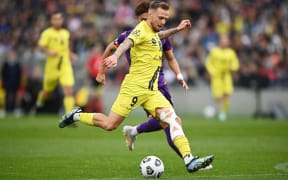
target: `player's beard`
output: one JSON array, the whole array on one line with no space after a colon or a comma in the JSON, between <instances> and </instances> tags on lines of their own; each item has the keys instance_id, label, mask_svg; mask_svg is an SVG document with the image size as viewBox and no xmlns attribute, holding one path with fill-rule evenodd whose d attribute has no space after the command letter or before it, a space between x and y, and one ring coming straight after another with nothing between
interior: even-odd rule
<instances>
[{"instance_id":1,"label":"player's beard","mask_svg":"<svg viewBox=\"0 0 288 180\"><path fill-rule=\"evenodd\" d=\"M151 25L152 25L152 29L156 32L159 32L160 31L160 27L159 29L158 26L152 22Z\"/></svg>"}]
</instances>

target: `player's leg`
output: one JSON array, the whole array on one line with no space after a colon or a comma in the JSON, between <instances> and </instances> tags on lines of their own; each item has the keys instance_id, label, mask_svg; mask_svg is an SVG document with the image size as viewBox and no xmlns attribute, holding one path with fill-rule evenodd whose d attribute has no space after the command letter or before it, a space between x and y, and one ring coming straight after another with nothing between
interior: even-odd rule
<instances>
[{"instance_id":1,"label":"player's leg","mask_svg":"<svg viewBox=\"0 0 288 180\"><path fill-rule=\"evenodd\" d=\"M225 75L222 87L223 87L223 95L221 96L220 105L220 112L218 118L221 121L225 121L227 118L227 113L229 108L230 102L230 94L234 93L233 92L233 84L231 75L227 74L228 75Z\"/></svg>"},{"instance_id":2,"label":"player's leg","mask_svg":"<svg viewBox=\"0 0 288 180\"><path fill-rule=\"evenodd\" d=\"M152 116L147 110L145 110L149 119L144 122L139 124L135 126L125 126L123 127L123 131L126 137L126 142L129 150L133 150L134 148L134 143L138 134L152 132L157 131L163 129L165 133L167 141L170 147L181 157L181 155L179 151L172 141L170 134L169 126L164 126L166 127L161 126L160 121L153 117ZM169 91L167 86L165 86L158 89L160 90L160 91L170 103L173 107L173 105L172 97Z\"/></svg>"},{"instance_id":3,"label":"player's leg","mask_svg":"<svg viewBox=\"0 0 288 180\"><path fill-rule=\"evenodd\" d=\"M43 88L43 90L42 88L38 94L36 102L36 106L37 108L41 108L44 104L48 97L50 96L51 92L52 91L48 91Z\"/></svg>"},{"instance_id":4,"label":"player's leg","mask_svg":"<svg viewBox=\"0 0 288 180\"><path fill-rule=\"evenodd\" d=\"M111 111L109 115L107 117L105 114L99 113L89 113L81 112L82 110L78 107L74 107L71 112L68 113L63 116L59 125L60 128L63 128L74 123L78 121L82 123L87 125L94 126L101 128L108 131L111 131L117 128L122 122L122 121L126 118L122 116L117 114L117 113Z\"/></svg>"},{"instance_id":5,"label":"player's leg","mask_svg":"<svg viewBox=\"0 0 288 180\"><path fill-rule=\"evenodd\" d=\"M39 91L36 102L36 107L33 108L32 111L35 111L31 113L34 113L37 110L35 109L41 108L44 104L46 100L47 100L51 93L55 88L57 84L58 81L56 76L50 75L46 73L44 75L43 86L41 90Z\"/></svg>"},{"instance_id":6,"label":"player's leg","mask_svg":"<svg viewBox=\"0 0 288 180\"><path fill-rule=\"evenodd\" d=\"M132 151L134 149L134 145L136 138L137 134L152 132L164 129L164 133L165 131L167 141L170 147L181 157L181 155L177 148L174 144L171 138L170 134L170 130L169 126L164 126L166 125L161 126L160 121L153 117L151 117L151 118L144 122L135 126L130 126L128 125L123 127L123 131L125 135L126 139L126 143L128 147L128 149Z\"/></svg>"},{"instance_id":7,"label":"player's leg","mask_svg":"<svg viewBox=\"0 0 288 180\"><path fill-rule=\"evenodd\" d=\"M146 110L147 116L150 116L150 118L146 121L142 123L137 125L137 131L139 134L147 132L151 132L156 131L163 129L163 128L160 124L159 119L158 121L155 117L154 119L151 114ZM159 90L163 96L167 99L172 106L174 106L171 94L170 93L167 86L166 85L162 87L158 89ZM169 137L170 135L166 133L166 136Z\"/></svg>"},{"instance_id":8,"label":"player's leg","mask_svg":"<svg viewBox=\"0 0 288 180\"><path fill-rule=\"evenodd\" d=\"M73 108L75 104L74 93L73 94L74 81L73 68L72 70L71 64L68 60L64 61L61 67L60 74L60 84L61 84L64 96L63 102L65 110L66 113L70 112Z\"/></svg>"},{"instance_id":9,"label":"player's leg","mask_svg":"<svg viewBox=\"0 0 288 180\"><path fill-rule=\"evenodd\" d=\"M216 104L215 107L217 111L218 115L218 118L221 111L222 102L223 94L223 83L221 78L219 77L212 77L211 80L211 87L212 95Z\"/></svg>"},{"instance_id":10,"label":"player's leg","mask_svg":"<svg viewBox=\"0 0 288 180\"><path fill-rule=\"evenodd\" d=\"M130 113L133 109L137 108L142 102L141 103L141 98L139 98L135 96L130 96L129 94L125 93L121 93L121 89L120 92L117 98L112 107L110 114L107 117L105 114L99 113L82 113L80 108L78 107L73 108L71 112L64 115L61 120L59 124L59 128L63 128L77 121L79 121L85 124L102 128L103 129L109 131L116 129L122 122Z\"/></svg>"},{"instance_id":11,"label":"player's leg","mask_svg":"<svg viewBox=\"0 0 288 180\"><path fill-rule=\"evenodd\" d=\"M63 102L65 110L66 113L70 112L73 108L75 104L75 102L73 94L73 86L63 86L62 88L64 96Z\"/></svg>"},{"instance_id":12,"label":"player's leg","mask_svg":"<svg viewBox=\"0 0 288 180\"><path fill-rule=\"evenodd\" d=\"M189 141L188 140L183 131L180 117L177 116L173 108L157 108L156 110L157 116L160 120L169 124L171 138L173 142L178 149L183 159L186 166L188 172L194 172L200 169L201 169L205 168L211 164L214 159L214 156L212 155L201 158L197 157L193 157L190 147Z\"/></svg>"},{"instance_id":13,"label":"player's leg","mask_svg":"<svg viewBox=\"0 0 288 180\"><path fill-rule=\"evenodd\" d=\"M56 68L56 70L52 67L46 64L45 66L45 70L44 75L42 88L39 92L37 98L35 106L32 108L30 113L33 114L35 114L38 108L41 108L44 104L46 100L47 100L51 93L55 88L58 82L59 74L59 72Z\"/></svg>"},{"instance_id":14,"label":"player's leg","mask_svg":"<svg viewBox=\"0 0 288 180\"><path fill-rule=\"evenodd\" d=\"M181 119L176 114L172 106L171 105L164 97L159 91L158 93L151 94L148 99L143 105L145 109L149 110L153 116L158 118L163 122L169 124L170 135L173 142L179 151L189 172L193 172L210 165L214 158L214 156L208 156L203 158L193 157L191 151L189 142L184 133L182 127Z\"/></svg>"}]
</instances>

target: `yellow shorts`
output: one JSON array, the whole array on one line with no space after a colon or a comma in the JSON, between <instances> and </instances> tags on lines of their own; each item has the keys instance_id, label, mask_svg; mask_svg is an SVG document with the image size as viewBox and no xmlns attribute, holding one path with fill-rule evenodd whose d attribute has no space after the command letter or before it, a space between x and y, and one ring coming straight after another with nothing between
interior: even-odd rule
<instances>
[{"instance_id":1,"label":"yellow shorts","mask_svg":"<svg viewBox=\"0 0 288 180\"><path fill-rule=\"evenodd\" d=\"M232 78L230 74L227 74L223 76L219 76L213 77L211 79L211 88L214 98L216 98L216 99L224 96L225 95L231 95L233 92L234 91Z\"/></svg>"},{"instance_id":2,"label":"yellow shorts","mask_svg":"<svg viewBox=\"0 0 288 180\"><path fill-rule=\"evenodd\" d=\"M63 63L59 69L49 66L49 64L46 64L45 69L43 84L43 89L46 91L53 91L57 85L58 83L62 86L74 86L74 78L72 66L70 62L68 61L63 61Z\"/></svg>"},{"instance_id":3,"label":"yellow shorts","mask_svg":"<svg viewBox=\"0 0 288 180\"><path fill-rule=\"evenodd\" d=\"M117 98L112 107L111 111L115 112L115 113L124 117L127 117L130 113L132 111L138 107L141 106L148 111L155 117L156 117L156 108L166 107L169 108L173 108L167 99L162 95L160 91L156 90L157 91L153 91L137 86L127 86L122 84L119 94Z\"/></svg>"}]
</instances>

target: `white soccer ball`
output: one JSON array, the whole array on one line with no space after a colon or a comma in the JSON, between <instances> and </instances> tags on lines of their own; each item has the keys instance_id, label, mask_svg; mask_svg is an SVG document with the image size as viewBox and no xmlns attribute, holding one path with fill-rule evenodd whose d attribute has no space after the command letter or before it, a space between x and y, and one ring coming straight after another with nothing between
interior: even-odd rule
<instances>
[{"instance_id":1,"label":"white soccer ball","mask_svg":"<svg viewBox=\"0 0 288 180\"><path fill-rule=\"evenodd\" d=\"M147 156L141 161L140 166L140 171L143 177L144 176L146 178L160 178L160 177L164 172L164 165L161 159L155 156Z\"/></svg>"},{"instance_id":2,"label":"white soccer ball","mask_svg":"<svg viewBox=\"0 0 288 180\"><path fill-rule=\"evenodd\" d=\"M216 109L211 105L206 106L203 110L203 114L205 118L212 118L216 116Z\"/></svg>"}]
</instances>

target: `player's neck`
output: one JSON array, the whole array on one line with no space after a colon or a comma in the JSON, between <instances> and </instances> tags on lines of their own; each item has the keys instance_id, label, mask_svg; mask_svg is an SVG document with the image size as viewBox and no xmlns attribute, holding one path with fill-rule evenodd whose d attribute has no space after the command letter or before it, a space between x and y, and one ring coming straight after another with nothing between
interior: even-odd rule
<instances>
[{"instance_id":1,"label":"player's neck","mask_svg":"<svg viewBox=\"0 0 288 180\"><path fill-rule=\"evenodd\" d=\"M151 21L147 20L145 21L152 31L155 32L152 26L152 25Z\"/></svg>"},{"instance_id":2,"label":"player's neck","mask_svg":"<svg viewBox=\"0 0 288 180\"><path fill-rule=\"evenodd\" d=\"M52 26L52 28L56 31L58 31L62 29L62 27L56 27Z\"/></svg>"}]
</instances>

